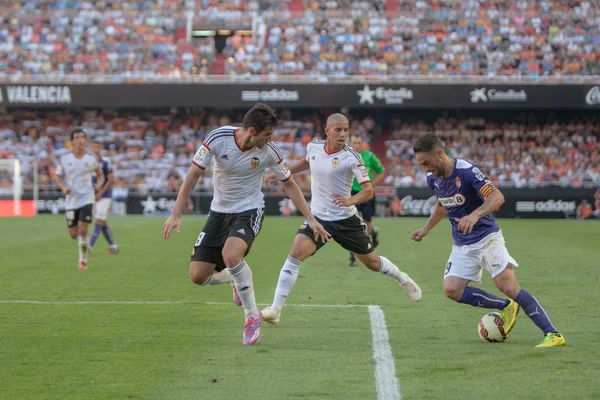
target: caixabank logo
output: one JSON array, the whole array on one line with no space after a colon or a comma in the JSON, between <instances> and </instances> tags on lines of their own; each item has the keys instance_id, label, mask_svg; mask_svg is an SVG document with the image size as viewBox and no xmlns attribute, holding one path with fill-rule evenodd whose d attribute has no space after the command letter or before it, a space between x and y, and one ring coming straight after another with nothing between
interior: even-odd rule
<instances>
[{"instance_id":1,"label":"caixabank logo","mask_svg":"<svg viewBox=\"0 0 600 400\"><path fill-rule=\"evenodd\" d=\"M499 89L482 87L483 88L476 88L470 92L470 99L472 104L492 102L526 102L528 98L525 90L523 89L518 90L512 89L503 90Z\"/></svg>"}]
</instances>

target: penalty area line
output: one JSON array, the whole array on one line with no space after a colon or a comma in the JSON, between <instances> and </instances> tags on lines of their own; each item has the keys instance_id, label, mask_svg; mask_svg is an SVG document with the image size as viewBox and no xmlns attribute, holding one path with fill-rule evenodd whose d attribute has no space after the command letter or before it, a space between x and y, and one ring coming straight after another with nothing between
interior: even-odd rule
<instances>
[{"instance_id":1,"label":"penalty area line","mask_svg":"<svg viewBox=\"0 0 600 400\"><path fill-rule=\"evenodd\" d=\"M394 359L389 341L389 337L384 314L380 306L368 306L371 323L373 355L375 363L375 376L376 388L378 400L400 400L401 398L399 382L396 375Z\"/></svg>"}]
</instances>

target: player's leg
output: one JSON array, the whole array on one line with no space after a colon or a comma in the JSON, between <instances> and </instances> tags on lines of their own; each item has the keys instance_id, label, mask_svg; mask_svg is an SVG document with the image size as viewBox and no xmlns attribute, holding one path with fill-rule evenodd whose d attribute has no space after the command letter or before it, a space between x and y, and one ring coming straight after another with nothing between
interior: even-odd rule
<instances>
[{"instance_id":1,"label":"player's leg","mask_svg":"<svg viewBox=\"0 0 600 400\"><path fill-rule=\"evenodd\" d=\"M357 256L362 263L369 269L376 272L379 272L384 275L391 277L396 280L399 284L408 294L412 301L418 302L422 297L422 292L418 284L404 272L399 269L395 264L385 257L375 255L377 254L373 251L366 254L357 253Z\"/></svg>"},{"instance_id":2,"label":"player's leg","mask_svg":"<svg viewBox=\"0 0 600 400\"><path fill-rule=\"evenodd\" d=\"M228 237L223 248L222 254L224 263L231 273L234 284L245 311L246 319L242 344L248 345L252 345L258 340L260 333L260 327L263 317L256 305L252 276L252 272L250 267L244 258L248 253L254 240L261 230L264 214L262 209L258 209L232 215L229 225Z\"/></svg>"},{"instance_id":3,"label":"player's leg","mask_svg":"<svg viewBox=\"0 0 600 400\"><path fill-rule=\"evenodd\" d=\"M484 257L486 269L491 272L495 284L499 290L513 300L510 305L503 310L502 315L506 325L505 331L509 333L514 325L520 306L528 316L542 331L545 337L543 342L537 347L551 347L564 345L566 343L564 338L552 324L547 314L536 298L525 290L521 288L516 278L515 269L518 265L515 260L511 257L506 248L504 239L500 231L490 236L490 241Z\"/></svg>"},{"instance_id":4,"label":"player's leg","mask_svg":"<svg viewBox=\"0 0 600 400\"><path fill-rule=\"evenodd\" d=\"M378 257L375 253L371 240L361 219L356 216L352 217L332 223L332 231L337 232L332 238L345 249L353 252L364 265L371 270L394 278L407 292L413 301L419 301L422 295L421 290L417 284L405 273L385 257Z\"/></svg>"},{"instance_id":5,"label":"player's leg","mask_svg":"<svg viewBox=\"0 0 600 400\"><path fill-rule=\"evenodd\" d=\"M66 217L69 236L73 239L77 239L77 234L78 212L75 210L65 210L65 217Z\"/></svg>"},{"instance_id":6,"label":"player's leg","mask_svg":"<svg viewBox=\"0 0 600 400\"><path fill-rule=\"evenodd\" d=\"M297 279L302 262L313 254L325 244L320 241L315 241L314 231L305 222L298 231L291 250L284 264L281 269L272 305L262 310L266 322L277 327L279 323L282 309ZM331 235L333 230L328 229L328 223L325 221L318 220Z\"/></svg>"},{"instance_id":7,"label":"player's leg","mask_svg":"<svg viewBox=\"0 0 600 400\"><path fill-rule=\"evenodd\" d=\"M485 243L480 242L472 245L458 246L453 246L452 252L450 256L444 272L443 288L445 296L459 303L468 304L475 307L479 307L502 310L510 303L509 299L498 297L480 288L468 286L470 282L481 283L483 256L485 248Z\"/></svg>"},{"instance_id":8,"label":"player's leg","mask_svg":"<svg viewBox=\"0 0 600 400\"><path fill-rule=\"evenodd\" d=\"M368 201L364 204L362 217L365 224L366 224L368 233L371 237L372 243L374 248L377 248L379 241L378 237L379 233L378 228L373 225L373 218L375 214L376 208L376 201L374 197Z\"/></svg>"},{"instance_id":9,"label":"player's leg","mask_svg":"<svg viewBox=\"0 0 600 400\"><path fill-rule=\"evenodd\" d=\"M118 247L114 240L112 232L107 222L107 218L110 210L111 202L111 198L102 198L99 203L100 205L99 210L100 212L96 215L96 219L100 220L104 223L101 224L102 233L109 245L109 249L106 254L109 255L118 254Z\"/></svg>"},{"instance_id":10,"label":"player's leg","mask_svg":"<svg viewBox=\"0 0 600 400\"><path fill-rule=\"evenodd\" d=\"M88 223L80 220L77 226L77 232L78 236L77 236L79 252L79 269L83 270L87 269L87 265L88 247L89 243L88 238Z\"/></svg>"},{"instance_id":11,"label":"player's leg","mask_svg":"<svg viewBox=\"0 0 600 400\"><path fill-rule=\"evenodd\" d=\"M207 222L200 233L194 245L190 260L190 268L189 272L191 281L199 286L210 285L231 284L233 292L233 298L236 305L241 306L242 304L237 292L233 284L233 277L223 261L222 251L228 232L224 214L216 213L211 212Z\"/></svg>"},{"instance_id":12,"label":"player's leg","mask_svg":"<svg viewBox=\"0 0 600 400\"><path fill-rule=\"evenodd\" d=\"M94 229L90 237L89 244L88 252L91 252L98 238L102 232L102 226L105 222L102 217L101 202L99 201L95 203L94 210Z\"/></svg>"}]
</instances>

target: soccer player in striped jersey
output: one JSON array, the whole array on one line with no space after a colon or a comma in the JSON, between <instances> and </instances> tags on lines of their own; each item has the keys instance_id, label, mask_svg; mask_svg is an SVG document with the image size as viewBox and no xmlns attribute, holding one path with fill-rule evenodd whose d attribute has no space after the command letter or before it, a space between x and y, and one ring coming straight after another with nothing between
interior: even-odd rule
<instances>
[{"instance_id":1,"label":"soccer player in striped jersey","mask_svg":"<svg viewBox=\"0 0 600 400\"><path fill-rule=\"evenodd\" d=\"M214 184L214 194L208 219L193 247L190 265L190 278L196 285L212 285L233 283L234 301L245 308L245 321L242 342L245 346L253 344L258 340L263 316L256 306L251 270L244 258L250 250L253 242L262 228L264 204L263 195L261 191L265 168L271 168L282 182L289 197L307 219L310 227L321 240L327 241L329 236L312 214L300 189L293 179L284 159L276 145L269 141L280 119L273 110L263 104L257 104L246 113L242 127L224 126L209 133L193 158L189 171L181 187L173 210L163 227L163 236L167 240L174 229L179 233L181 222L180 217L185 204L203 171L214 162L213 176Z\"/></svg>"},{"instance_id":2,"label":"soccer player in striped jersey","mask_svg":"<svg viewBox=\"0 0 600 400\"><path fill-rule=\"evenodd\" d=\"M345 144L349 131L348 119L343 114L333 114L327 119L326 130L327 140L313 140L307 147L307 155L289 169L293 174L311 168L311 211L335 241L339 243L343 248L356 254L357 258L370 270L381 273L396 280L413 301L420 301L422 293L418 285L387 258L377 256L366 228L357 214L356 204L363 203L372 197L374 191L367 171L359 154L350 147ZM272 325L278 325L282 309L288 296L296 281L302 262L315 253L325 244L315 233L306 221L298 231L291 250L281 270L272 305L263 310L264 320ZM359 180L362 190L351 197L351 188L354 177Z\"/></svg>"},{"instance_id":3,"label":"soccer player in striped jersey","mask_svg":"<svg viewBox=\"0 0 600 400\"><path fill-rule=\"evenodd\" d=\"M515 322L520 306L546 337L537 347L551 347L565 345L565 339L553 325L545 311L535 297L520 287L515 274L515 269L518 265L508 252L501 230L492 214L504 203L503 195L484 174L478 167L467 161L448 157L438 137L430 133L420 138L414 145L415 158L419 165L428 172L427 183L438 199L431 215L424 227L412 233L410 238L418 243L448 214L452 228L452 234L455 243L445 269L443 287L445 295L456 302L484 308L500 310L505 323L505 334L510 334ZM509 298L502 298L487 292L482 289L469 286L470 281L481 283L482 268L487 270L491 275L497 288Z\"/></svg>"}]
</instances>

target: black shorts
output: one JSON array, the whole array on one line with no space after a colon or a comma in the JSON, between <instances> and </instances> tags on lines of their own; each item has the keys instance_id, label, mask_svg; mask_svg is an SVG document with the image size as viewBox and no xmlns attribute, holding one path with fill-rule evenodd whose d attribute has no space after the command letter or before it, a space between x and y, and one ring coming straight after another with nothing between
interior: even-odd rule
<instances>
[{"instance_id":1,"label":"black shorts","mask_svg":"<svg viewBox=\"0 0 600 400\"><path fill-rule=\"evenodd\" d=\"M358 254L370 254L374 249L370 237L367 233L367 229L365 225L358 216L355 215L346 219L335 221L326 221L316 218L317 220L331 236L331 237L345 249ZM317 246L317 251L325 244L320 240L315 240L314 233L306 222L300 228L297 232L313 238Z\"/></svg>"},{"instance_id":2,"label":"black shorts","mask_svg":"<svg viewBox=\"0 0 600 400\"><path fill-rule=\"evenodd\" d=\"M210 263L216 265L216 271L221 271L226 267L222 255L222 250L228 237L238 237L244 240L248 246L245 256L250 251L252 244L262 227L264 216L263 209L253 209L238 213L220 213L211 210L206 223L199 235L194 246L191 257L191 261L200 261Z\"/></svg>"},{"instance_id":3,"label":"black shorts","mask_svg":"<svg viewBox=\"0 0 600 400\"><path fill-rule=\"evenodd\" d=\"M375 215L376 204L375 195L372 198L363 203L355 205L358 211L359 211L364 221L371 222L374 215ZM351 194L352 196L360 192L356 191L352 191Z\"/></svg>"},{"instance_id":4,"label":"black shorts","mask_svg":"<svg viewBox=\"0 0 600 400\"><path fill-rule=\"evenodd\" d=\"M67 222L67 226L70 228L77 226L79 221L87 223L91 223L92 219L93 209L93 204L89 204L74 210L65 210L65 214Z\"/></svg>"}]
</instances>

